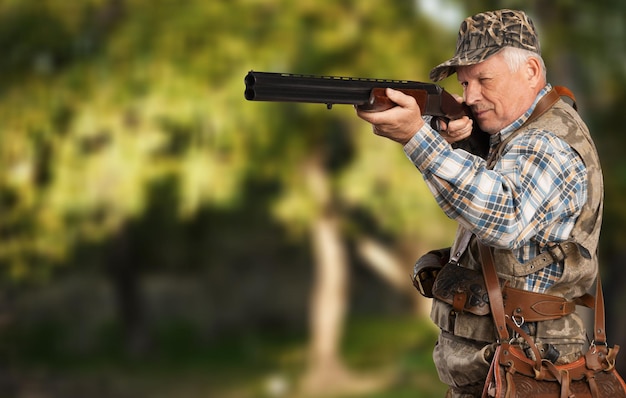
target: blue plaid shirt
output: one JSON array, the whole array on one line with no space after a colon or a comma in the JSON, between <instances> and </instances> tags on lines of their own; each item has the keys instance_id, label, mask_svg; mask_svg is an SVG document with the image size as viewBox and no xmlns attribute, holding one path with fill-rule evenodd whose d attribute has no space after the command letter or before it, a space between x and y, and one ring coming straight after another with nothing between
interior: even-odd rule
<instances>
[{"instance_id":1,"label":"blue plaid shirt","mask_svg":"<svg viewBox=\"0 0 626 398\"><path fill-rule=\"evenodd\" d=\"M525 134L514 137L508 144L492 170L486 169L486 160L461 150L454 150L441 136L426 123L404 147L405 153L421 172L426 183L445 214L473 232L486 244L494 247L512 250L520 262L524 263L537 255L551 242L559 242L568 239L575 222L587 197L587 176L584 164L578 154L564 141L551 132L543 129L534 129ZM557 280L563 272L562 265L555 263L526 278L525 290L543 292ZM492 148L522 126L532 113L538 101L551 88L548 84L539 94L530 109L516 121L490 138Z\"/></svg>"}]
</instances>

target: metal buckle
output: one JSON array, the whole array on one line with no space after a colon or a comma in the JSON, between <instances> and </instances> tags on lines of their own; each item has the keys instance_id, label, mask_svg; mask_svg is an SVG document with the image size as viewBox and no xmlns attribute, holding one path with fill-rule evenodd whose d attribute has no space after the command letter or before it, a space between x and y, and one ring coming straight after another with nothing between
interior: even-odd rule
<instances>
[{"instance_id":1,"label":"metal buckle","mask_svg":"<svg viewBox=\"0 0 626 398\"><path fill-rule=\"evenodd\" d=\"M438 273L439 269L435 268L428 268L420 271L413 279L413 285L419 292L421 294L426 297L432 297L432 286L428 287L431 291L427 291L427 289L423 283L427 281L434 281ZM430 282L429 285L432 285Z\"/></svg>"},{"instance_id":2,"label":"metal buckle","mask_svg":"<svg viewBox=\"0 0 626 398\"><path fill-rule=\"evenodd\" d=\"M550 255L554 261L555 263L559 263L564 260L567 256L567 255L559 242L556 244L547 246L547 251ZM558 253L557 251L556 249L558 249Z\"/></svg>"},{"instance_id":3,"label":"metal buckle","mask_svg":"<svg viewBox=\"0 0 626 398\"><path fill-rule=\"evenodd\" d=\"M417 273L417 274L413 279L413 286L418 290L420 294L425 295L425 293L424 288L422 284L423 279L422 275L426 272L422 271Z\"/></svg>"},{"instance_id":4,"label":"metal buckle","mask_svg":"<svg viewBox=\"0 0 626 398\"><path fill-rule=\"evenodd\" d=\"M608 351L608 342L600 343L596 343L595 340L592 340L588 349L592 351L592 354L596 354L597 350L596 349L597 346L604 346Z\"/></svg>"}]
</instances>

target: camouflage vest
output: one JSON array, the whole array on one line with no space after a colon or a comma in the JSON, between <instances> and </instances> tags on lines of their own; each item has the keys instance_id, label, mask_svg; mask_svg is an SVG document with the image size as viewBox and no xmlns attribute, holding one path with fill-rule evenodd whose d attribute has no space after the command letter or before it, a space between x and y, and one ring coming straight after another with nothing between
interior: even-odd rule
<instances>
[{"instance_id":1,"label":"camouflage vest","mask_svg":"<svg viewBox=\"0 0 626 398\"><path fill-rule=\"evenodd\" d=\"M562 101L558 101L553 107L536 120L524 126L502 142L496 155L496 160L500 157L503 150L511 139L532 129L541 129L551 131L570 145L581 156L587 171L587 182L588 198L576 222L569 239L578 249L571 252L564 260L564 268L562 277L544 293L566 298L570 300L583 295L592 286L598 272L597 249L602 219L603 197L603 179L598 155L588 130L586 126L574 109ZM458 336L485 342L492 342L495 338L495 332L491 316L477 316L470 313L455 313L450 305L434 299L430 318L441 328ZM555 344L584 343L586 339L582 319L575 313L557 320L538 322L536 336L539 341ZM510 250L494 249L494 258L499 277L508 281L512 287L523 289L526 276L549 265L550 261L519 263ZM458 262L462 266L481 271L477 245L474 237ZM459 227L453 253L464 228Z\"/></svg>"}]
</instances>

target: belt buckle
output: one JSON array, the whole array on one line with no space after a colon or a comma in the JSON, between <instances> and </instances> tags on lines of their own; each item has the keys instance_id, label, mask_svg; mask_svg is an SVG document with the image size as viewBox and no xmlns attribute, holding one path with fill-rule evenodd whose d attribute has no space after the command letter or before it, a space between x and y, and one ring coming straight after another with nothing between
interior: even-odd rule
<instances>
[{"instance_id":1,"label":"belt buckle","mask_svg":"<svg viewBox=\"0 0 626 398\"><path fill-rule=\"evenodd\" d=\"M551 256L555 263L559 263L564 260L567 256L567 255L564 250L560 243L559 243L551 245L547 245L547 251L550 256ZM558 249L558 253L557 251L556 249Z\"/></svg>"}]
</instances>

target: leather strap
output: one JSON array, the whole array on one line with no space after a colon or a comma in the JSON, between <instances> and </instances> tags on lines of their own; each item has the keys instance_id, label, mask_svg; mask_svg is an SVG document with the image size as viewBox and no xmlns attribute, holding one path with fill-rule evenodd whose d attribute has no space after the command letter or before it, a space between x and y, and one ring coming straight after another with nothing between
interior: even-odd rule
<instances>
[{"instance_id":1,"label":"leather strap","mask_svg":"<svg viewBox=\"0 0 626 398\"><path fill-rule=\"evenodd\" d=\"M572 91L567 88L568 87L560 86L554 86L554 89L558 92L561 97L567 97L571 100L572 104L571 104L574 109L574 110L578 111L578 108L575 97Z\"/></svg>"},{"instance_id":2,"label":"leather strap","mask_svg":"<svg viewBox=\"0 0 626 398\"><path fill-rule=\"evenodd\" d=\"M606 346L605 316L604 300L600 275L598 275L596 285L595 313L594 327L594 343Z\"/></svg>"},{"instance_id":3,"label":"leather strap","mask_svg":"<svg viewBox=\"0 0 626 398\"><path fill-rule=\"evenodd\" d=\"M525 122L522 126L529 124L534 121L542 115L548 110L559 100L561 96L559 93L560 88L558 89L555 87L546 93L537 103L533 112L530 116Z\"/></svg>"},{"instance_id":4,"label":"leather strap","mask_svg":"<svg viewBox=\"0 0 626 398\"><path fill-rule=\"evenodd\" d=\"M531 115L524 124L525 125L530 123L535 120L549 109L562 97L567 97L572 101L572 105L575 110L577 110L577 106L575 97L571 90L566 87L562 86L555 86L540 99Z\"/></svg>"},{"instance_id":5,"label":"leather strap","mask_svg":"<svg viewBox=\"0 0 626 398\"><path fill-rule=\"evenodd\" d=\"M498 336L498 341L503 342L508 341L509 335L506 324L503 299L498 277L495 267L492 253L490 248L478 241L478 246L482 264L482 268L492 313Z\"/></svg>"}]
</instances>

